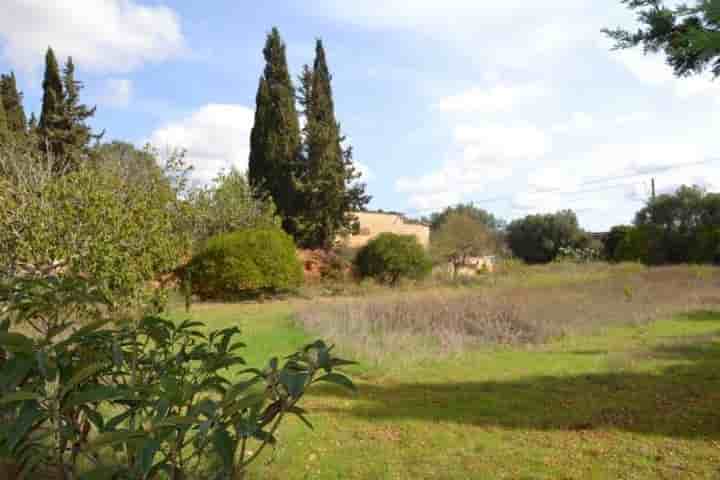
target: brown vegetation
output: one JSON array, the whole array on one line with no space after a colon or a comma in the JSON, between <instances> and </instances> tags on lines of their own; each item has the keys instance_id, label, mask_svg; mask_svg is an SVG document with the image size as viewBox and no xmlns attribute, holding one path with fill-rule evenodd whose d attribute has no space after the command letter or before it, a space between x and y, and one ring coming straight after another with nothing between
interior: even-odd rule
<instances>
[{"instance_id":1,"label":"brown vegetation","mask_svg":"<svg viewBox=\"0 0 720 480\"><path fill-rule=\"evenodd\" d=\"M717 308L720 304L720 268L679 266L648 269L636 266L582 266L570 265L528 269L497 278L488 283L460 289L438 288L414 292L402 292L369 298L309 303L298 308L296 319L307 330L340 343L345 351L349 350L366 357L379 358L390 352L415 356L420 352L431 355L454 353L467 348L485 345L522 344L538 344L570 334L593 333L606 327L642 324L649 321L692 310Z\"/></svg>"}]
</instances>

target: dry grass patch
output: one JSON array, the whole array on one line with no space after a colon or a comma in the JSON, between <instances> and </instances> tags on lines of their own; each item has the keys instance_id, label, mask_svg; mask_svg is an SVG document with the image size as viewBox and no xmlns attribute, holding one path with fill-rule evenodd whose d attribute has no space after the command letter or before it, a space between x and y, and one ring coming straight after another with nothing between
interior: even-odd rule
<instances>
[{"instance_id":1,"label":"dry grass patch","mask_svg":"<svg viewBox=\"0 0 720 480\"><path fill-rule=\"evenodd\" d=\"M640 325L655 319L700 309L710 309L720 307L720 268L679 266L649 269L627 266L591 265L566 267L535 267L508 274L474 287L457 289L439 288L410 292L406 291L374 297L303 303L296 308L295 321L308 331L339 343L345 351L370 359L378 360L390 353L415 360L419 357L445 355L484 345L521 345L538 344L570 334L595 333L609 327L625 325Z\"/></svg>"}]
</instances>

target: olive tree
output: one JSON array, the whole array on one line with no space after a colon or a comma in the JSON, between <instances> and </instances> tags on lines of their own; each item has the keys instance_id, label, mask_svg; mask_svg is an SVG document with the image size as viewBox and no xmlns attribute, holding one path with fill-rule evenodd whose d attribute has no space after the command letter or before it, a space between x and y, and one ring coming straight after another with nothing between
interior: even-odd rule
<instances>
[{"instance_id":1,"label":"olive tree","mask_svg":"<svg viewBox=\"0 0 720 480\"><path fill-rule=\"evenodd\" d=\"M450 262L453 267L453 275L456 276L459 268L466 264L469 258L491 254L495 252L498 246L497 234L486 225L467 213L450 213L445 220L431 236L431 252L435 258Z\"/></svg>"}]
</instances>

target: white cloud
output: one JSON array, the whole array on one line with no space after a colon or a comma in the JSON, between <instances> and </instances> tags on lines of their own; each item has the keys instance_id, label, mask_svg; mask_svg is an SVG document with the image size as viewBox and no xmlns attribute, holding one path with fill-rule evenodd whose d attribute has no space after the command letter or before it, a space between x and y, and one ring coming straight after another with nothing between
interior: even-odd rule
<instances>
[{"instance_id":1,"label":"white cloud","mask_svg":"<svg viewBox=\"0 0 720 480\"><path fill-rule=\"evenodd\" d=\"M170 123L154 131L149 140L152 145L159 148L182 148L187 150L187 159L195 168L193 176L196 180L206 183L212 180L220 170L235 167L241 170L246 170L249 153L249 138L254 119L254 111L241 105L229 104L207 104L180 121Z\"/></svg>"},{"instance_id":2,"label":"white cloud","mask_svg":"<svg viewBox=\"0 0 720 480\"><path fill-rule=\"evenodd\" d=\"M636 123L641 123L649 121L652 118L650 114L646 112L632 112L630 113L622 114L618 116L615 120L616 125L624 126Z\"/></svg>"},{"instance_id":3,"label":"white cloud","mask_svg":"<svg viewBox=\"0 0 720 480\"><path fill-rule=\"evenodd\" d=\"M581 132L591 130L595 122L592 116L584 112L575 112L573 114L568 122L557 124L552 126L552 131L556 133L562 133Z\"/></svg>"},{"instance_id":4,"label":"white cloud","mask_svg":"<svg viewBox=\"0 0 720 480\"><path fill-rule=\"evenodd\" d=\"M447 112L480 113L491 113L508 111L518 106L547 95L547 90L538 84L506 85L499 84L489 88L475 87L459 94L442 98L436 105L439 110Z\"/></svg>"},{"instance_id":5,"label":"white cloud","mask_svg":"<svg viewBox=\"0 0 720 480\"><path fill-rule=\"evenodd\" d=\"M584 45L592 45L601 28L627 17L626 9L616 1L613 5L591 0L549 0L542 2L529 2L525 0L506 0L502 2L490 2L474 0L447 0L440 2L436 0L367 0L351 2L339 2L335 0L315 0L307 8L319 15L373 30L402 30L415 33L450 47L487 66L488 60L498 65L531 71L544 64L543 59L576 49Z\"/></svg>"},{"instance_id":6,"label":"white cloud","mask_svg":"<svg viewBox=\"0 0 720 480\"><path fill-rule=\"evenodd\" d=\"M493 124L481 126L460 126L455 129L453 151L443 165L436 171L417 177L402 177L396 183L396 191L409 195L409 203L412 207L422 210L441 208L460 201L463 196L484 191L488 185L511 176L514 167L525 161L531 161L545 155L551 148L551 139L546 136L544 132L533 126L506 126Z\"/></svg>"},{"instance_id":7,"label":"white cloud","mask_svg":"<svg viewBox=\"0 0 720 480\"><path fill-rule=\"evenodd\" d=\"M132 0L4 0L0 19L0 35L3 55L15 66L29 71L41 64L48 45L52 46L60 57L71 56L83 68L101 71L123 72L132 70L147 62L162 61L177 55L184 49L178 14L168 7L157 5L144 5Z\"/></svg>"},{"instance_id":8,"label":"white cloud","mask_svg":"<svg viewBox=\"0 0 720 480\"><path fill-rule=\"evenodd\" d=\"M106 79L104 90L99 99L99 103L112 107L120 108L124 108L129 105L133 91L133 85L131 80L122 78L112 78L107 80Z\"/></svg>"},{"instance_id":9,"label":"white cloud","mask_svg":"<svg viewBox=\"0 0 720 480\"><path fill-rule=\"evenodd\" d=\"M710 96L720 103L720 81L714 81L710 75L697 75L685 78L679 78L674 75L671 67L666 64L661 54L644 54L640 48L631 50L609 51L612 58L621 64L635 77L643 83L651 86L669 88L675 96L681 99L687 99L698 96Z\"/></svg>"}]
</instances>

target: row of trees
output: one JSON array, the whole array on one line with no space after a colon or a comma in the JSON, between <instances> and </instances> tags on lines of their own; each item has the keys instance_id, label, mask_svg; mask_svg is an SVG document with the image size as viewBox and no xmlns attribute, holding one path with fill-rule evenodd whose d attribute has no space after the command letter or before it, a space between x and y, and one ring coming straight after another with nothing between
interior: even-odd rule
<instances>
[{"instance_id":1,"label":"row of trees","mask_svg":"<svg viewBox=\"0 0 720 480\"><path fill-rule=\"evenodd\" d=\"M273 28L268 36L263 52L266 64L258 85L254 126L252 130L248 174L251 185L262 195L267 195L274 201L286 232L292 234L299 245L310 248L329 248L338 234L354 228L356 219L351 212L363 209L371 199L365 192L365 185L356 181L360 176L352 161L352 148L344 145L344 138L336 118L330 74L323 45L319 39L316 44L315 57L312 68L306 64L300 77L300 87L297 95L289 72L284 44L277 29ZM304 128L300 128L300 114L305 118Z\"/></svg>"},{"instance_id":2,"label":"row of trees","mask_svg":"<svg viewBox=\"0 0 720 480\"><path fill-rule=\"evenodd\" d=\"M45 71L42 85L43 95L39 121L33 113L27 120L24 109L22 93L18 90L14 73L3 74L0 81L0 140L3 145L12 145L16 148L37 150L51 160L54 175L61 175L78 168L79 164L89 158L92 152L93 142L101 138L103 134L95 134L87 122L95 114L95 108L91 108L79 101L83 84L75 78L75 66L70 56L61 70L52 48L48 48L45 58Z\"/></svg>"}]
</instances>

